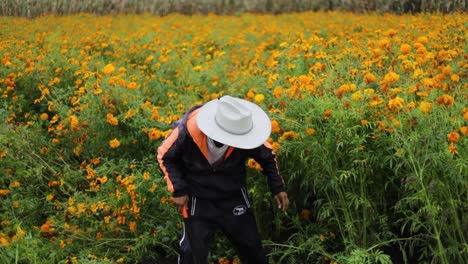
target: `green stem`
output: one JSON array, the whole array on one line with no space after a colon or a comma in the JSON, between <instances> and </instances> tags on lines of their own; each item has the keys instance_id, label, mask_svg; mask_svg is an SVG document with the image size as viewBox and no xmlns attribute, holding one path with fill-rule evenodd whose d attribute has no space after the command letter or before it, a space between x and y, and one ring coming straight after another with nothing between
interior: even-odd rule
<instances>
[{"instance_id":1,"label":"green stem","mask_svg":"<svg viewBox=\"0 0 468 264\"><path fill-rule=\"evenodd\" d=\"M417 163L413 160L413 155L410 155L409 159L415 173L416 173L422 192L424 196L425 202L432 210L433 206L433 203L432 203L423 180L424 171L424 167L419 167ZM430 220L434 233L437 244L437 255L439 255L441 259L442 263L449 263L446 257L445 250L442 244L440 237L440 231L435 221L435 217L430 217L431 220Z\"/></svg>"}]
</instances>

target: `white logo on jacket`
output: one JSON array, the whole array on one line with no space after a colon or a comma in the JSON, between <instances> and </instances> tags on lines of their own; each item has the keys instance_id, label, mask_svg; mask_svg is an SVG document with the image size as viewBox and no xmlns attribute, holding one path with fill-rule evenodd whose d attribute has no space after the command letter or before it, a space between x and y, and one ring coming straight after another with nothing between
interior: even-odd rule
<instances>
[{"instance_id":1,"label":"white logo on jacket","mask_svg":"<svg viewBox=\"0 0 468 264\"><path fill-rule=\"evenodd\" d=\"M244 205L240 205L236 206L233 210L233 214L237 216L243 215L247 211L247 207Z\"/></svg>"}]
</instances>

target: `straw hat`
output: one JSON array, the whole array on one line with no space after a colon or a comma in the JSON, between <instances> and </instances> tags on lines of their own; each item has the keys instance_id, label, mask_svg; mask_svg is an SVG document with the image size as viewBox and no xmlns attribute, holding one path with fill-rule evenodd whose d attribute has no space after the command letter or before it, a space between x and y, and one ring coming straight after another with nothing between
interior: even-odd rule
<instances>
[{"instance_id":1,"label":"straw hat","mask_svg":"<svg viewBox=\"0 0 468 264\"><path fill-rule=\"evenodd\" d=\"M197 116L197 124L199 128L205 135L214 140L230 146L242 149L253 149L263 144L269 138L271 131L271 122L267 114L257 105L251 102L242 99L229 96L225 96L208 102L202 106Z\"/></svg>"}]
</instances>

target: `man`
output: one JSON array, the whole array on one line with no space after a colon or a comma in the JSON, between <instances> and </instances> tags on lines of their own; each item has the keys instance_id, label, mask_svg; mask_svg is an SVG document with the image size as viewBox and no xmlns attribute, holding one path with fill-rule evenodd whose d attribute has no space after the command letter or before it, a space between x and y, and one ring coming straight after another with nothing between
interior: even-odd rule
<instances>
[{"instance_id":1,"label":"man","mask_svg":"<svg viewBox=\"0 0 468 264\"><path fill-rule=\"evenodd\" d=\"M266 113L257 105L245 100L229 96L224 96L188 111L158 149L158 160L169 189L173 197L173 203L184 216L184 233L180 243L181 249L179 263L194 264L206 263L211 241L216 230L221 230L234 246L243 264L258 264L269 263L262 248L246 187L246 160L251 157L262 166L262 172L267 178L269 187L277 202L278 207L286 211L289 204L288 196L284 190L284 182L279 174L275 157L270 146L266 141L271 132L271 123Z\"/></svg>"}]
</instances>

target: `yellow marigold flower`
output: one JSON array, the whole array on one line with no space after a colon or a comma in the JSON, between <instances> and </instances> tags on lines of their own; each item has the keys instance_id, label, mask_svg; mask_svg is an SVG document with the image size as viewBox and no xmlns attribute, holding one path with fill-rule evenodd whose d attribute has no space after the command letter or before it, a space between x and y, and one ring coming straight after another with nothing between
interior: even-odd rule
<instances>
[{"instance_id":1,"label":"yellow marigold flower","mask_svg":"<svg viewBox=\"0 0 468 264\"><path fill-rule=\"evenodd\" d=\"M266 97L262 94L256 94L254 97L254 101L259 104L263 102L265 98Z\"/></svg>"},{"instance_id":2,"label":"yellow marigold flower","mask_svg":"<svg viewBox=\"0 0 468 264\"><path fill-rule=\"evenodd\" d=\"M425 101L421 102L420 101L419 107L420 111L426 114L430 113L432 109L432 103L428 102L423 102Z\"/></svg>"},{"instance_id":3,"label":"yellow marigold flower","mask_svg":"<svg viewBox=\"0 0 468 264\"><path fill-rule=\"evenodd\" d=\"M281 129L279 125L278 121L273 119L271 122L272 132L275 133L280 133L281 131Z\"/></svg>"},{"instance_id":4,"label":"yellow marigold flower","mask_svg":"<svg viewBox=\"0 0 468 264\"><path fill-rule=\"evenodd\" d=\"M114 149L119 147L120 145L120 141L117 139L115 138L109 141L109 143L110 147Z\"/></svg>"},{"instance_id":5,"label":"yellow marigold flower","mask_svg":"<svg viewBox=\"0 0 468 264\"><path fill-rule=\"evenodd\" d=\"M424 74L424 73L421 69L417 68L419 69L415 69L413 73L413 79L417 79L423 76Z\"/></svg>"},{"instance_id":6,"label":"yellow marigold flower","mask_svg":"<svg viewBox=\"0 0 468 264\"><path fill-rule=\"evenodd\" d=\"M364 98L363 99L362 92L360 91L358 91L354 93L351 96L352 100L356 102L359 102L363 100Z\"/></svg>"},{"instance_id":7,"label":"yellow marigold flower","mask_svg":"<svg viewBox=\"0 0 468 264\"><path fill-rule=\"evenodd\" d=\"M147 64L153 61L154 60L154 56L152 55L151 55L146 58L144 63Z\"/></svg>"},{"instance_id":8,"label":"yellow marigold flower","mask_svg":"<svg viewBox=\"0 0 468 264\"><path fill-rule=\"evenodd\" d=\"M408 72L414 69L414 64L409 60L403 60L401 64L402 67L405 72Z\"/></svg>"},{"instance_id":9,"label":"yellow marigold flower","mask_svg":"<svg viewBox=\"0 0 468 264\"><path fill-rule=\"evenodd\" d=\"M106 75L109 75L115 72L115 68L112 64L108 64L102 69L102 73Z\"/></svg>"},{"instance_id":10,"label":"yellow marigold flower","mask_svg":"<svg viewBox=\"0 0 468 264\"><path fill-rule=\"evenodd\" d=\"M460 137L460 135L456 132L450 132L447 136L447 140L452 143L455 143L459 141Z\"/></svg>"},{"instance_id":11,"label":"yellow marigold flower","mask_svg":"<svg viewBox=\"0 0 468 264\"><path fill-rule=\"evenodd\" d=\"M387 106L390 110L394 111L401 110L399 109L403 108L405 102L403 98L399 97L395 97L395 98L390 100L387 105Z\"/></svg>"},{"instance_id":12,"label":"yellow marigold flower","mask_svg":"<svg viewBox=\"0 0 468 264\"><path fill-rule=\"evenodd\" d=\"M408 44L404 43L406 44L402 44L400 47L400 52L405 55L409 54L411 51L412 47Z\"/></svg>"},{"instance_id":13,"label":"yellow marigold flower","mask_svg":"<svg viewBox=\"0 0 468 264\"><path fill-rule=\"evenodd\" d=\"M454 102L454 98L451 96L446 94L441 96L436 99L437 104L442 105L449 107L449 106L453 105Z\"/></svg>"},{"instance_id":14,"label":"yellow marigold flower","mask_svg":"<svg viewBox=\"0 0 468 264\"><path fill-rule=\"evenodd\" d=\"M48 194L46 197L47 202L48 201L51 201L54 197L56 195L52 194Z\"/></svg>"},{"instance_id":15,"label":"yellow marigold flower","mask_svg":"<svg viewBox=\"0 0 468 264\"><path fill-rule=\"evenodd\" d=\"M12 188L17 188L21 186L19 185L21 185L19 181L12 181L11 183L10 181L9 187Z\"/></svg>"},{"instance_id":16,"label":"yellow marigold flower","mask_svg":"<svg viewBox=\"0 0 468 264\"><path fill-rule=\"evenodd\" d=\"M115 126L117 126L119 124L119 120L115 117L114 116L112 113L108 113L106 116L107 121L110 125Z\"/></svg>"}]
</instances>

